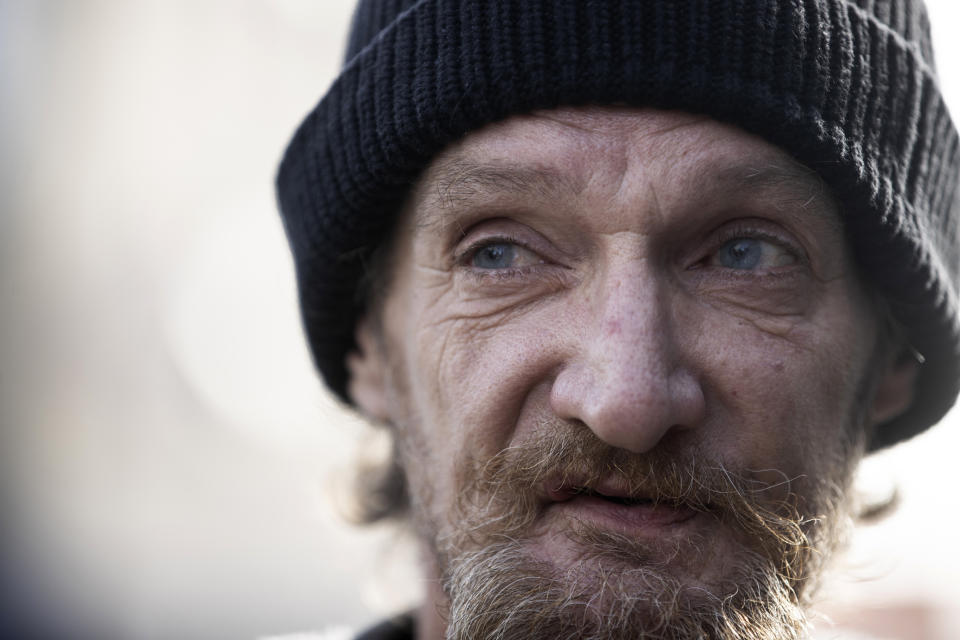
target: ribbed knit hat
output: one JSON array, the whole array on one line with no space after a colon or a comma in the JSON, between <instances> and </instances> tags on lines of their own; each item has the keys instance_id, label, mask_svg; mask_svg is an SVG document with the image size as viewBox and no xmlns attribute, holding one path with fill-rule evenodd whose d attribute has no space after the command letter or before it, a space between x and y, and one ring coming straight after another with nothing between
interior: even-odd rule
<instances>
[{"instance_id":1,"label":"ribbed knit hat","mask_svg":"<svg viewBox=\"0 0 960 640\"><path fill-rule=\"evenodd\" d=\"M870 448L879 449L916 434L939 420L954 402L960 383L960 324L958 318L960 159L957 134L937 86L926 11L919 0L360 0L354 17L345 65L328 92L300 126L284 155L277 181L279 200L298 275L302 313L314 359L330 388L348 402L345 356L353 347L354 325L363 305L356 292L366 255L383 241L409 189L434 155L472 130L514 114L564 105L627 104L703 113L764 137L822 175L843 204L847 233L857 259L887 298L913 346L924 356L914 404L905 415L881 427Z\"/></svg>"}]
</instances>

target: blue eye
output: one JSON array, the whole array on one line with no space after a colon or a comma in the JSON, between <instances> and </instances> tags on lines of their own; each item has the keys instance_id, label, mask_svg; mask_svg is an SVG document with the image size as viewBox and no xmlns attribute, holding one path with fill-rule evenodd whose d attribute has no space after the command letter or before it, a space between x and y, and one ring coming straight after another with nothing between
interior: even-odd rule
<instances>
[{"instance_id":1,"label":"blue eye","mask_svg":"<svg viewBox=\"0 0 960 640\"><path fill-rule=\"evenodd\" d=\"M770 244L754 238L735 238L722 245L716 257L718 264L726 268L746 270L755 269L760 263L763 257L765 245Z\"/></svg>"},{"instance_id":2,"label":"blue eye","mask_svg":"<svg viewBox=\"0 0 960 640\"><path fill-rule=\"evenodd\" d=\"M516 258L517 248L514 244L504 242L500 242L483 246L474 253L471 259L471 266L482 269L506 269L513 266Z\"/></svg>"},{"instance_id":3,"label":"blue eye","mask_svg":"<svg viewBox=\"0 0 960 640\"><path fill-rule=\"evenodd\" d=\"M747 271L765 270L792 265L797 263L799 259L796 252L779 242L756 237L745 236L733 238L725 242L709 257L708 264L728 269Z\"/></svg>"},{"instance_id":4,"label":"blue eye","mask_svg":"<svg viewBox=\"0 0 960 640\"><path fill-rule=\"evenodd\" d=\"M513 241L508 238L489 238L477 242L456 259L459 264L472 269L477 274L484 272L503 272L497 275L511 274L515 275L528 269L546 263L540 254L528 248L521 243Z\"/></svg>"}]
</instances>

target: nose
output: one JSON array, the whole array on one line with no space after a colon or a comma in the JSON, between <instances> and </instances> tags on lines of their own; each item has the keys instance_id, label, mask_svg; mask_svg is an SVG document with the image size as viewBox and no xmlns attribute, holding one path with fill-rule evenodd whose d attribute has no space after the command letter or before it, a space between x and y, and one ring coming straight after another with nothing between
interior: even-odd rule
<instances>
[{"instance_id":1,"label":"nose","mask_svg":"<svg viewBox=\"0 0 960 640\"><path fill-rule=\"evenodd\" d=\"M581 421L602 440L613 446L637 453L650 451L669 433L693 428L701 422L705 413L705 400L700 381L693 370L687 353L692 345L680 344L682 331L670 307L669 286L657 281L650 273L634 273L628 277L612 278L587 299L574 303L568 328L572 334L571 349L552 386L550 399L552 408L558 417Z\"/></svg>"}]
</instances>

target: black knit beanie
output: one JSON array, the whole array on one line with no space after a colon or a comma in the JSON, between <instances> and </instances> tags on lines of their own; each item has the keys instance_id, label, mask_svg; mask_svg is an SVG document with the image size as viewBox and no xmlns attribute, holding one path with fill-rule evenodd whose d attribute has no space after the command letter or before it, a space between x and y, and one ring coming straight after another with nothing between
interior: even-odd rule
<instances>
[{"instance_id":1,"label":"black knit beanie","mask_svg":"<svg viewBox=\"0 0 960 640\"><path fill-rule=\"evenodd\" d=\"M354 18L344 68L325 96L302 123L285 153L277 180L279 201L298 276L302 313L314 359L330 388L348 402L345 356L353 347L354 326L363 304L357 291L367 255L383 241L409 189L434 155L472 130L514 114L566 105L629 104L707 114L767 139L822 175L842 203L849 240L861 267L888 299L912 346L924 357L912 409L880 429L869 446L876 450L916 434L939 420L953 404L960 384L960 324L958 320L960 161L957 133L938 90L926 12L920 0L360 0Z\"/></svg>"}]
</instances>

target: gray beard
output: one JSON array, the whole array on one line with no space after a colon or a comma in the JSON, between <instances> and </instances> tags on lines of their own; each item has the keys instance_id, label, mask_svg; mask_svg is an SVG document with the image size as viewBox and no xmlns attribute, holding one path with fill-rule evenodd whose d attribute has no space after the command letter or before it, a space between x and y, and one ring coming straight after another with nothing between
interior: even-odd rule
<instances>
[{"instance_id":1,"label":"gray beard","mask_svg":"<svg viewBox=\"0 0 960 640\"><path fill-rule=\"evenodd\" d=\"M820 480L806 486L802 497L792 492L790 481L766 485L753 476L740 477L714 462L709 467L688 456L633 456L611 449L588 434L555 426L548 446L513 447L470 469L461 469L461 492L447 525L439 528L418 517L420 532L432 544L446 598L445 613L448 640L622 640L800 640L810 633L804 607L824 562L849 528L848 490L852 466L819 475ZM704 584L683 578L700 566L719 566L709 540L687 539L668 548L658 542L642 542L578 521L560 531L578 552L574 562L562 569L536 558L530 548L543 507L534 496L545 477L557 470L592 469L598 477L619 472L635 486L666 501L686 505L710 517L740 541L733 555L722 558L722 577ZM427 510L422 502L417 510L422 517Z\"/></svg>"},{"instance_id":2,"label":"gray beard","mask_svg":"<svg viewBox=\"0 0 960 640\"><path fill-rule=\"evenodd\" d=\"M505 542L453 558L443 585L450 596L447 640L576 640L696 640L799 640L807 635L806 618L794 591L772 566L757 554L746 557L733 577L715 593L686 587L666 572L654 567L618 567L612 562L604 569L602 552L557 576L549 568L530 561L519 542Z\"/></svg>"}]
</instances>

